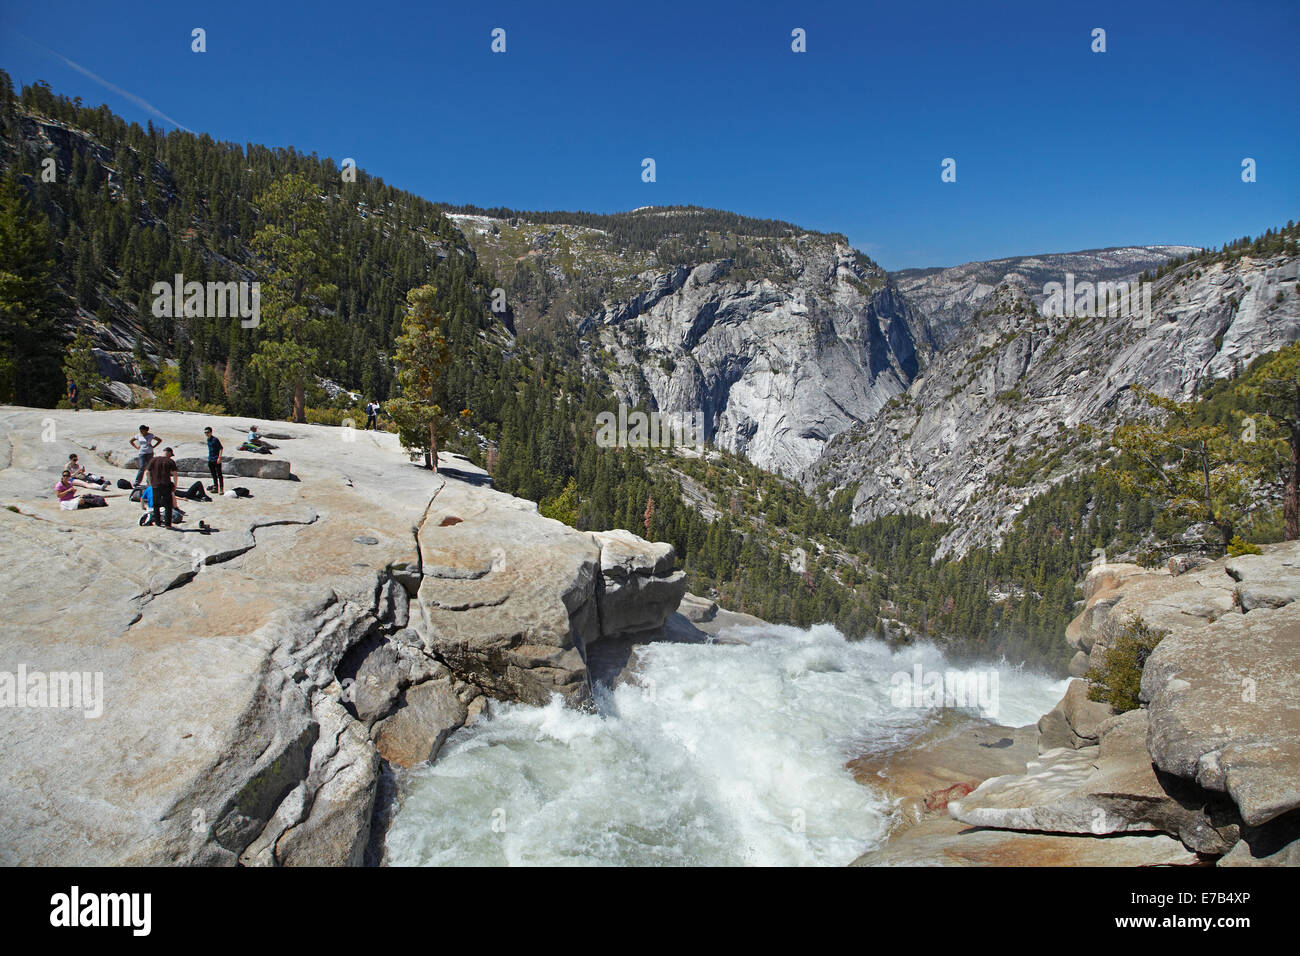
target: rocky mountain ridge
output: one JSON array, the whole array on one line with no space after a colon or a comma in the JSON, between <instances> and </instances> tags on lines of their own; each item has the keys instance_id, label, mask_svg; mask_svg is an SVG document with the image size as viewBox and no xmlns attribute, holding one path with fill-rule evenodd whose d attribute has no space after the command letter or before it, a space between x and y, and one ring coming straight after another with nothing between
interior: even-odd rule
<instances>
[{"instance_id":1,"label":"rocky mountain ridge","mask_svg":"<svg viewBox=\"0 0 1300 956\"><path fill-rule=\"evenodd\" d=\"M1121 247L1065 253L1040 254L966 263L955 267L899 270L890 274L899 289L927 319L937 346L941 349L949 348L969 319L984 307L987 298L1000 286L1009 281L1016 282L1028 291L1035 303L1041 305L1045 297L1043 287L1050 282L1063 282L1066 274L1071 273L1081 281L1127 281L1174 258L1186 256L1197 251L1196 247L1171 245Z\"/></svg>"},{"instance_id":2,"label":"rocky mountain ridge","mask_svg":"<svg viewBox=\"0 0 1300 956\"><path fill-rule=\"evenodd\" d=\"M944 269L885 272L837 236L806 232L760 237L714 230L686 249L665 238L657 248L632 248L593 226L452 213L482 262L497 276L513 310L532 315L534 324L575 332L581 343L581 359L590 373L604 377L620 400L675 415L702 412L709 440L770 470L793 478L814 467L837 434L874 427L889 400L911 388L928 367L967 340L964 327L998 287L1015 282L1034 303L1043 301L1042 284L1071 272L1081 281L1126 281L1194 249L1183 246L1131 247L997 260ZM639 212L646 217L666 214L651 207Z\"/></svg>"},{"instance_id":3,"label":"rocky mountain ridge","mask_svg":"<svg viewBox=\"0 0 1300 956\"><path fill-rule=\"evenodd\" d=\"M1078 425L1109 428L1138 407L1131 390L1137 384L1167 397L1186 401L1201 387L1300 337L1300 259L1292 255L1257 259L1247 256L1235 262L1189 263L1160 278L1152 286L1152 315L1044 315L1020 280L1008 279L992 292L960 336L870 425L839 435L804 477L806 486L856 487L853 510L857 521L902 511L931 514L958 524L939 552L960 554L975 543L997 540L1027 500L1091 461L1095 447L1078 439Z\"/></svg>"}]
</instances>

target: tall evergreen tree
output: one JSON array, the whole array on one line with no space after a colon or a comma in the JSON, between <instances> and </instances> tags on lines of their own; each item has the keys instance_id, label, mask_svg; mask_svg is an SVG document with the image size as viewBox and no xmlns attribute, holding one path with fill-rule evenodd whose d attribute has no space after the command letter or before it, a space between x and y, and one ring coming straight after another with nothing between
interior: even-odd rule
<instances>
[{"instance_id":1,"label":"tall evergreen tree","mask_svg":"<svg viewBox=\"0 0 1300 956\"><path fill-rule=\"evenodd\" d=\"M316 187L302 175L292 174L276 181L256 199L264 220L253 239L252 246L270 265L261 284L261 312L260 343L252 361L259 371L292 389L292 417L295 422L305 422L306 387L321 366L320 342L324 332L323 317L339 290L328 278L333 270L335 257L327 230L326 209Z\"/></svg>"},{"instance_id":2,"label":"tall evergreen tree","mask_svg":"<svg viewBox=\"0 0 1300 956\"><path fill-rule=\"evenodd\" d=\"M52 407L62 393L61 359L66 338L58 321L68 311L66 301L57 288L51 232L47 221L30 207L11 172L0 180L0 402Z\"/></svg>"},{"instance_id":3,"label":"tall evergreen tree","mask_svg":"<svg viewBox=\"0 0 1300 956\"><path fill-rule=\"evenodd\" d=\"M403 322L394 359L397 365L401 394L387 402L386 409L398 427L400 440L405 447L423 452L427 466L436 472L439 431L446 426L442 403L445 399L443 373L450 360L450 351L442 329L446 318L435 306L438 291L430 284L408 291L409 308Z\"/></svg>"}]
</instances>

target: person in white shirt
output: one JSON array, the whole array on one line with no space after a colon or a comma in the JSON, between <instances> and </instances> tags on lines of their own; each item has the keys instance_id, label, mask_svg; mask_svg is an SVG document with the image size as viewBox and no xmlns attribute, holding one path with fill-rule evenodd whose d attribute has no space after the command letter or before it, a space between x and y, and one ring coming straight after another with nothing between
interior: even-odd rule
<instances>
[{"instance_id":1,"label":"person in white shirt","mask_svg":"<svg viewBox=\"0 0 1300 956\"><path fill-rule=\"evenodd\" d=\"M143 478L154 455L154 448L161 443L161 439L150 432L148 425L140 425L139 430L139 435L131 437L130 446L139 452L139 469L134 481L134 486L140 486Z\"/></svg>"}]
</instances>

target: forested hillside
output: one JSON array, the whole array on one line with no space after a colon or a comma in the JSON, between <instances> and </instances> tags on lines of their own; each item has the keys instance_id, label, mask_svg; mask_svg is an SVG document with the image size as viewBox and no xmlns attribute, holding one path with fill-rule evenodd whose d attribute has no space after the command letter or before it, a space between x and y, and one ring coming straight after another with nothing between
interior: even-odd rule
<instances>
[{"instance_id":1,"label":"forested hillside","mask_svg":"<svg viewBox=\"0 0 1300 956\"><path fill-rule=\"evenodd\" d=\"M325 360L320 375L369 396L387 398L393 375L387 360L408 289L429 281L438 287L441 307L449 317L448 332L463 354L476 352L470 341L493 326L474 255L451 224L430 203L356 170L354 182L345 182L335 163L286 149L218 142L207 136L129 124L104 107L88 108L36 82L15 96L8 76L0 72L0 152L7 174L19 180L30 204L48 220L53 232L55 276L63 292L75 301L83 325L89 323L111 350L110 328L118 327L139 340L130 377L148 386L160 357L175 360L181 393L201 403L221 404L234 414L282 417L284 396L248 363L261 333L225 318L193 317L181 320L153 315L153 284L183 274L186 281L258 279L260 266L249 245L260 219L255 200L278 177L299 173L317 186L325 206L329 236L338 253L333 279L341 294L317 345ZM467 393L477 378L469 360L450 371L452 393ZM61 395L62 380L39 382L39 396L51 404Z\"/></svg>"}]
</instances>

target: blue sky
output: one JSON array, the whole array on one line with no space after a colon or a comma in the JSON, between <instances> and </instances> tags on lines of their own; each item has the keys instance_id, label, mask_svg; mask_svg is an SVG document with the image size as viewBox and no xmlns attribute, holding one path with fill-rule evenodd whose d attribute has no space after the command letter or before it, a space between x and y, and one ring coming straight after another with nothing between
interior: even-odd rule
<instances>
[{"instance_id":1,"label":"blue sky","mask_svg":"<svg viewBox=\"0 0 1300 956\"><path fill-rule=\"evenodd\" d=\"M438 201L609 212L650 204L695 203L842 233L887 268L942 265L1013 255L1140 243L1216 244L1300 217L1300 4L1296 0L1156 3L1057 0L900 3L851 2L435 3L363 2L175 4L94 3L22 4L0 0L0 63L19 84L45 78L59 92L110 108L143 124L157 112L221 140L286 145L356 163L392 184ZM207 53L190 52L193 27L207 30ZM1257 182L1241 182L1242 158L1257 160ZM506 53L491 53L491 30L506 29ZM957 182L941 183L941 161L957 160ZM807 53L791 52L791 30L806 30ZM641 182L641 160L656 160L657 182ZM1106 29L1106 53L1090 51L1096 27Z\"/></svg>"}]
</instances>

